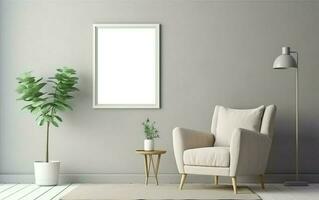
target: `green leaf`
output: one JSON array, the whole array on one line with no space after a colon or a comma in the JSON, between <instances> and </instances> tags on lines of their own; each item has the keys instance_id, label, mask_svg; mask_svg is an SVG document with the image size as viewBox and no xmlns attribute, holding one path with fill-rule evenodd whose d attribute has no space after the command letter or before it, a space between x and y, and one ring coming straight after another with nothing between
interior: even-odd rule
<instances>
[{"instance_id":1,"label":"green leaf","mask_svg":"<svg viewBox=\"0 0 319 200\"><path fill-rule=\"evenodd\" d=\"M23 85L19 85L16 90L18 93L23 93L25 90L27 88Z\"/></svg>"},{"instance_id":2,"label":"green leaf","mask_svg":"<svg viewBox=\"0 0 319 200\"><path fill-rule=\"evenodd\" d=\"M34 107L37 107L43 104L45 102L41 101L37 101L31 105Z\"/></svg>"},{"instance_id":3,"label":"green leaf","mask_svg":"<svg viewBox=\"0 0 319 200\"><path fill-rule=\"evenodd\" d=\"M66 108L60 105L58 105L57 104L56 109L60 111L65 111L66 109Z\"/></svg>"},{"instance_id":4,"label":"green leaf","mask_svg":"<svg viewBox=\"0 0 319 200\"><path fill-rule=\"evenodd\" d=\"M38 121L40 121L38 120L43 118L43 115L41 114L37 116L35 120Z\"/></svg>"},{"instance_id":5,"label":"green leaf","mask_svg":"<svg viewBox=\"0 0 319 200\"><path fill-rule=\"evenodd\" d=\"M75 87L72 87L71 90L74 91L79 91L79 89Z\"/></svg>"},{"instance_id":6,"label":"green leaf","mask_svg":"<svg viewBox=\"0 0 319 200\"><path fill-rule=\"evenodd\" d=\"M29 104L25 106L20 110L30 109L31 108L32 110L32 104Z\"/></svg>"},{"instance_id":7,"label":"green leaf","mask_svg":"<svg viewBox=\"0 0 319 200\"><path fill-rule=\"evenodd\" d=\"M39 79L34 82L37 83L43 80L42 76L40 79L39 77Z\"/></svg>"},{"instance_id":8,"label":"green leaf","mask_svg":"<svg viewBox=\"0 0 319 200\"><path fill-rule=\"evenodd\" d=\"M64 71L68 73L75 74L76 72L74 69L70 68L66 68L68 67L64 68Z\"/></svg>"},{"instance_id":9,"label":"green leaf","mask_svg":"<svg viewBox=\"0 0 319 200\"><path fill-rule=\"evenodd\" d=\"M69 110L73 110L71 106L66 103L59 101L56 102L59 103L65 107L71 109Z\"/></svg>"},{"instance_id":10,"label":"green leaf","mask_svg":"<svg viewBox=\"0 0 319 200\"><path fill-rule=\"evenodd\" d=\"M52 117L51 123L56 127L58 127L58 123L57 122L53 120L53 119Z\"/></svg>"},{"instance_id":11,"label":"green leaf","mask_svg":"<svg viewBox=\"0 0 319 200\"><path fill-rule=\"evenodd\" d=\"M29 77L22 78L22 82L26 82L31 83L35 81L35 78L34 77L28 76Z\"/></svg>"},{"instance_id":12,"label":"green leaf","mask_svg":"<svg viewBox=\"0 0 319 200\"><path fill-rule=\"evenodd\" d=\"M34 93L34 97L39 97L45 94L46 93L39 92L35 94Z\"/></svg>"},{"instance_id":13,"label":"green leaf","mask_svg":"<svg viewBox=\"0 0 319 200\"><path fill-rule=\"evenodd\" d=\"M54 116L58 121L62 122L62 118L56 115Z\"/></svg>"},{"instance_id":14,"label":"green leaf","mask_svg":"<svg viewBox=\"0 0 319 200\"><path fill-rule=\"evenodd\" d=\"M46 84L47 83L42 83L38 84L36 88L39 90L39 89L43 88Z\"/></svg>"},{"instance_id":15,"label":"green leaf","mask_svg":"<svg viewBox=\"0 0 319 200\"><path fill-rule=\"evenodd\" d=\"M54 83L54 84L58 84L56 81L52 80L49 79L47 82Z\"/></svg>"},{"instance_id":16,"label":"green leaf","mask_svg":"<svg viewBox=\"0 0 319 200\"><path fill-rule=\"evenodd\" d=\"M65 95L64 98L69 99L75 98L73 96L69 95Z\"/></svg>"},{"instance_id":17,"label":"green leaf","mask_svg":"<svg viewBox=\"0 0 319 200\"><path fill-rule=\"evenodd\" d=\"M43 110L45 108L53 105L53 103L49 102L51 103L44 103L41 107Z\"/></svg>"},{"instance_id":18,"label":"green leaf","mask_svg":"<svg viewBox=\"0 0 319 200\"><path fill-rule=\"evenodd\" d=\"M33 114L36 114L41 111L41 107L33 107L31 110L32 115Z\"/></svg>"},{"instance_id":19,"label":"green leaf","mask_svg":"<svg viewBox=\"0 0 319 200\"><path fill-rule=\"evenodd\" d=\"M46 119L42 118L39 123L39 126L42 126L44 124L45 120Z\"/></svg>"},{"instance_id":20,"label":"green leaf","mask_svg":"<svg viewBox=\"0 0 319 200\"><path fill-rule=\"evenodd\" d=\"M23 100L28 101L32 101L32 97L28 96L30 97L23 97L22 96Z\"/></svg>"}]
</instances>

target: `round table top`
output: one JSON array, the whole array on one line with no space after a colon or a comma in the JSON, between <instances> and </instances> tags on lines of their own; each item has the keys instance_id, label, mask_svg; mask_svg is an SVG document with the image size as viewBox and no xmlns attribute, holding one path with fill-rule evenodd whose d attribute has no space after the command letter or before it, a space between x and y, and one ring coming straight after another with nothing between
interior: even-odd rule
<instances>
[{"instance_id":1,"label":"round table top","mask_svg":"<svg viewBox=\"0 0 319 200\"><path fill-rule=\"evenodd\" d=\"M152 155L165 154L166 152L166 150L152 150L148 151L146 150L136 150L136 153L146 155Z\"/></svg>"}]
</instances>

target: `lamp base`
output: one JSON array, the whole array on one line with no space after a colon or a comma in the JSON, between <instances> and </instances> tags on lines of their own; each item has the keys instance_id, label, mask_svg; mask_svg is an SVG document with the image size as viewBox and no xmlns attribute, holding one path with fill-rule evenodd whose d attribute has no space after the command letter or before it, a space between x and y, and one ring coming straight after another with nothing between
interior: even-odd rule
<instances>
[{"instance_id":1,"label":"lamp base","mask_svg":"<svg viewBox=\"0 0 319 200\"><path fill-rule=\"evenodd\" d=\"M308 182L304 181L286 181L284 184L284 186L308 186Z\"/></svg>"}]
</instances>

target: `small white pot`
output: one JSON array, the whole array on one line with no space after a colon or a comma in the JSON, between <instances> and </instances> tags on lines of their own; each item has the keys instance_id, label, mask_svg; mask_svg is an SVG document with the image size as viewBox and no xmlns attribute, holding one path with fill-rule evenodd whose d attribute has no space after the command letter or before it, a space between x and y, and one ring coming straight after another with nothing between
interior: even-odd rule
<instances>
[{"instance_id":1,"label":"small white pot","mask_svg":"<svg viewBox=\"0 0 319 200\"><path fill-rule=\"evenodd\" d=\"M60 162L58 161L51 161L47 162L39 161L35 161L34 164L35 184L39 185L40 186L53 186L58 184L59 178Z\"/></svg>"},{"instance_id":2,"label":"small white pot","mask_svg":"<svg viewBox=\"0 0 319 200\"><path fill-rule=\"evenodd\" d=\"M150 151L154 150L154 140L152 139L145 139L144 142L144 150L146 151Z\"/></svg>"}]
</instances>

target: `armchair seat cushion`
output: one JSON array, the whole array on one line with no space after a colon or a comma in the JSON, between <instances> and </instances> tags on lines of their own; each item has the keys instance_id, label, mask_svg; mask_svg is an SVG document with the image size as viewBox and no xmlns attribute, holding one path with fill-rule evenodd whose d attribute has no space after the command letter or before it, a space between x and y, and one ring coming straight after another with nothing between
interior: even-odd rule
<instances>
[{"instance_id":1,"label":"armchair seat cushion","mask_svg":"<svg viewBox=\"0 0 319 200\"><path fill-rule=\"evenodd\" d=\"M228 147L206 147L202 148L198 148L185 150L183 156L183 160L185 165L198 166L220 167L229 167L230 163L230 151Z\"/></svg>"}]
</instances>

